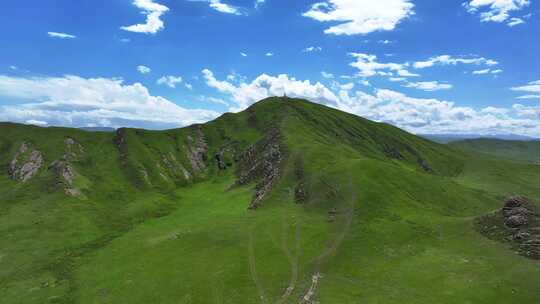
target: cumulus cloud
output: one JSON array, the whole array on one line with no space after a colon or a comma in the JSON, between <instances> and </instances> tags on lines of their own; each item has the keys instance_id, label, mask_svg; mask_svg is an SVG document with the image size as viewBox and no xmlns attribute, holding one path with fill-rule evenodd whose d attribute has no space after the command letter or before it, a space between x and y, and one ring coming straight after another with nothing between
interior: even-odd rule
<instances>
[{"instance_id":1,"label":"cumulus cloud","mask_svg":"<svg viewBox=\"0 0 540 304\"><path fill-rule=\"evenodd\" d=\"M91 126L122 127L121 126L159 129L177 127L203 122L217 117L218 113L208 110L183 108L162 97L151 95L147 88L140 83L126 84L120 79L98 78L84 78L76 76L52 77L12 77L0 75L0 98L9 98L12 104L0 106L0 121L10 121L19 122L38 121L53 125L76 127Z\"/></svg>"},{"instance_id":2,"label":"cumulus cloud","mask_svg":"<svg viewBox=\"0 0 540 304\"><path fill-rule=\"evenodd\" d=\"M151 72L151 68L148 67L143 65L139 65L138 67L137 65L137 69L139 73L143 74L147 74Z\"/></svg>"},{"instance_id":3,"label":"cumulus cloud","mask_svg":"<svg viewBox=\"0 0 540 304\"><path fill-rule=\"evenodd\" d=\"M267 52L265 55L265 56L270 57L274 56L274 53L270 52Z\"/></svg>"},{"instance_id":4,"label":"cumulus cloud","mask_svg":"<svg viewBox=\"0 0 540 304\"><path fill-rule=\"evenodd\" d=\"M408 18L414 14L413 9L414 6L410 0L380 0L376 1L368 0L328 0L316 3L311 6L310 10L302 15L321 22L328 22L339 23L328 28L324 31L326 34L345 35L366 34L377 31L392 31L404 19Z\"/></svg>"},{"instance_id":5,"label":"cumulus cloud","mask_svg":"<svg viewBox=\"0 0 540 304\"><path fill-rule=\"evenodd\" d=\"M283 74L275 77L264 74L260 75L250 83L243 82L237 85L229 82L217 80L212 71L205 69L202 73L207 85L221 92L231 96L236 105L230 109L233 111L241 110L258 101L269 96L281 96L286 95L292 97L304 97L316 102L327 104L336 104L339 98L329 89L320 83L312 83L308 80L302 81L291 78L287 75Z\"/></svg>"},{"instance_id":6,"label":"cumulus cloud","mask_svg":"<svg viewBox=\"0 0 540 304\"><path fill-rule=\"evenodd\" d=\"M341 85L337 84L329 88L320 83L313 83L308 80L298 80L287 75L270 76L265 74L260 75L252 81L235 84L225 81L218 80L210 70L204 69L203 75L208 85L221 93L229 96L231 105L230 111L238 111L244 109L255 102L266 97L286 95L292 97L300 97L377 121L390 123L412 132L421 133L449 133L490 134L505 134L512 133L533 136L540 136L540 120L538 120L538 108L516 105L511 108L488 108L477 110L470 107L459 106L452 102L430 98L417 98L408 96L402 93L386 89L375 89L371 94L356 89L350 84Z\"/></svg>"},{"instance_id":7,"label":"cumulus cloud","mask_svg":"<svg viewBox=\"0 0 540 304\"><path fill-rule=\"evenodd\" d=\"M176 85L180 83L182 83L183 80L181 76L174 76L168 75L170 76L164 76L160 78L157 80L157 84L161 85L165 85L171 88L176 88Z\"/></svg>"},{"instance_id":8,"label":"cumulus cloud","mask_svg":"<svg viewBox=\"0 0 540 304\"><path fill-rule=\"evenodd\" d=\"M540 120L540 106L525 106L521 104L516 104L512 107L516 114L521 117L528 118L536 120Z\"/></svg>"},{"instance_id":9,"label":"cumulus cloud","mask_svg":"<svg viewBox=\"0 0 540 304\"><path fill-rule=\"evenodd\" d=\"M243 57L247 57L248 55L246 53L242 52L239 54Z\"/></svg>"},{"instance_id":10,"label":"cumulus cloud","mask_svg":"<svg viewBox=\"0 0 540 304\"><path fill-rule=\"evenodd\" d=\"M432 67L436 65L443 65L441 66L450 65L467 64L480 65L493 66L498 65L498 62L494 60L476 56L459 57L455 57L448 55L442 55L433 57L425 61L419 61L414 63L413 67L417 69L422 69Z\"/></svg>"},{"instance_id":11,"label":"cumulus cloud","mask_svg":"<svg viewBox=\"0 0 540 304\"><path fill-rule=\"evenodd\" d=\"M482 22L495 22L499 23L506 22L510 26L514 26L525 22L523 19L515 17L511 17L511 13L519 11L530 5L530 0L470 0L464 3L464 6L470 14L479 14Z\"/></svg>"},{"instance_id":12,"label":"cumulus cloud","mask_svg":"<svg viewBox=\"0 0 540 304\"><path fill-rule=\"evenodd\" d=\"M57 32L47 32L48 36L53 38L68 39L73 39L77 38L77 36L65 33Z\"/></svg>"},{"instance_id":13,"label":"cumulus cloud","mask_svg":"<svg viewBox=\"0 0 540 304\"><path fill-rule=\"evenodd\" d=\"M411 82L404 85L404 87L413 88L425 91L430 91L447 90L452 88L453 86L450 84L444 83L440 83L437 81L428 81L424 82Z\"/></svg>"},{"instance_id":14,"label":"cumulus cloud","mask_svg":"<svg viewBox=\"0 0 540 304\"><path fill-rule=\"evenodd\" d=\"M421 75L416 74L409 72L406 68L410 65L407 63L381 63L377 61L377 56L368 54L360 53L349 53L350 56L355 58L357 60L349 65L359 70L356 76L363 77L371 77L376 75L393 77L395 73L396 75L403 77L417 77Z\"/></svg>"},{"instance_id":15,"label":"cumulus cloud","mask_svg":"<svg viewBox=\"0 0 540 304\"><path fill-rule=\"evenodd\" d=\"M151 34L155 34L164 28L164 23L161 19L162 15L169 11L169 8L163 5L157 3L152 0L134 0L133 5L140 9L142 14L146 15L146 22L141 24L137 24L128 26L122 26L121 29L127 31L138 33Z\"/></svg>"}]
</instances>

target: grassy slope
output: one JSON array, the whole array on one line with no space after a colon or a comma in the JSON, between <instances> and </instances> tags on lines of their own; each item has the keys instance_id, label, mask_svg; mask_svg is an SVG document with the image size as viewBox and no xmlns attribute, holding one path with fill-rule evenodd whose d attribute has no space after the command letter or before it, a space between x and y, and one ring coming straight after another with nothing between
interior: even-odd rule
<instances>
[{"instance_id":1,"label":"grassy slope","mask_svg":"<svg viewBox=\"0 0 540 304\"><path fill-rule=\"evenodd\" d=\"M450 143L452 147L472 152L478 152L492 155L503 158L540 163L540 141L516 141L492 139L475 139L471 140L463 140Z\"/></svg>"},{"instance_id":2,"label":"grassy slope","mask_svg":"<svg viewBox=\"0 0 540 304\"><path fill-rule=\"evenodd\" d=\"M128 166L122 165L111 133L90 133L67 129L43 129L10 125L0 127L0 164L5 166L22 139L34 142L46 155L47 163L62 154L62 143L66 136L74 137L85 146L88 157L75 166L91 183L85 200L69 198L50 188L46 170L32 183L18 185L0 174L0 236L0 277L1 303L156 303L297 303L310 287L312 276L319 271L323 276L316 287L315 298L322 303L536 303L540 273L539 265L514 254L503 245L485 239L472 229L472 217L499 208L501 196L519 192L540 200L540 171L538 166L465 154L411 135L387 125L370 122L351 115L301 101L267 100L240 114L229 114L202 127L210 145L210 156L223 146L232 145L242 149L262 136L270 126L280 126L286 143L288 160L283 167L281 180L263 206L255 212L246 210L253 192L250 186L227 190L234 181L233 169L218 173L210 158L208 171L193 182L171 175L171 183L159 177L159 172L149 173L153 186L141 184L137 167L153 170L162 153L175 152L184 156L184 139L192 130L188 129L154 132L132 130ZM304 205L294 204L294 189L299 182L296 173L301 163L310 200ZM402 160L387 158L389 148L401 151ZM418 158L428 162L434 173L425 173ZM336 208L336 221L329 222L327 212ZM290 293L285 292L288 286L294 287Z\"/></svg>"}]
</instances>

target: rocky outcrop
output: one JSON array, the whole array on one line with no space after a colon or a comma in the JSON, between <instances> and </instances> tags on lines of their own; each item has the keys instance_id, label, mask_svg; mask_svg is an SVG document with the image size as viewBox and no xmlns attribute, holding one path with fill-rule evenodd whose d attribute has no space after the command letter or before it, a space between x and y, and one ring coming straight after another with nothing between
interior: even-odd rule
<instances>
[{"instance_id":1,"label":"rocky outcrop","mask_svg":"<svg viewBox=\"0 0 540 304\"><path fill-rule=\"evenodd\" d=\"M540 259L540 209L526 198L521 196L509 197L505 202L504 207L498 212L480 218L477 222L477 226L483 234L492 239L508 242L515 248L516 252L527 257L535 259Z\"/></svg>"},{"instance_id":2,"label":"rocky outcrop","mask_svg":"<svg viewBox=\"0 0 540 304\"><path fill-rule=\"evenodd\" d=\"M162 161L168 170L177 176L183 176L187 181L191 180L192 177L188 170L186 170L184 166L178 161L174 154L170 152L170 153L162 155Z\"/></svg>"},{"instance_id":3,"label":"rocky outcrop","mask_svg":"<svg viewBox=\"0 0 540 304\"><path fill-rule=\"evenodd\" d=\"M8 169L8 173L11 179L20 181L25 182L29 180L37 174L39 170L42 166L44 162L43 156L41 152L33 148L29 143L23 142L19 148L16 154L10 163Z\"/></svg>"},{"instance_id":4,"label":"rocky outcrop","mask_svg":"<svg viewBox=\"0 0 540 304\"><path fill-rule=\"evenodd\" d=\"M74 139L72 138L67 138L65 141L66 148L66 152L64 156L64 159L69 160L75 160L81 156L84 152L83 146Z\"/></svg>"},{"instance_id":5,"label":"rocky outcrop","mask_svg":"<svg viewBox=\"0 0 540 304\"><path fill-rule=\"evenodd\" d=\"M206 168L205 160L207 160L208 146L205 139L204 134L201 126L196 126L195 136L187 136L187 157L191 164L194 173L199 173L203 172Z\"/></svg>"},{"instance_id":6,"label":"rocky outcrop","mask_svg":"<svg viewBox=\"0 0 540 304\"><path fill-rule=\"evenodd\" d=\"M63 188L65 195L77 197L82 195L81 191L75 188L74 182L77 174L72 163L76 161L81 157L84 152L83 146L74 139L72 138L67 138L65 141L65 153L60 159L56 160L49 166L48 170L52 171L56 177L57 181L57 186Z\"/></svg>"},{"instance_id":7,"label":"rocky outcrop","mask_svg":"<svg viewBox=\"0 0 540 304\"><path fill-rule=\"evenodd\" d=\"M256 191L249 207L251 209L256 209L261 205L263 200L271 191L274 185L279 179L281 167L281 163L284 157L281 146L281 135L278 129L271 129L264 138L249 147L244 154L240 157L237 185L242 185L259 180L256 186Z\"/></svg>"},{"instance_id":8,"label":"rocky outcrop","mask_svg":"<svg viewBox=\"0 0 540 304\"><path fill-rule=\"evenodd\" d=\"M72 166L65 160L57 160L52 163L49 167L50 170L54 171L54 173L64 181L65 181L67 185L71 186L72 185L75 178L75 172Z\"/></svg>"},{"instance_id":9,"label":"rocky outcrop","mask_svg":"<svg viewBox=\"0 0 540 304\"><path fill-rule=\"evenodd\" d=\"M225 170L228 168L233 166L233 162L237 162L239 161L239 157L237 157L236 149L234 145L235 144L229 144L225 146L221 148L220 148L218 153L216 153L214 157L218 168L220 170Z\"/></svg>"}]
</instances>

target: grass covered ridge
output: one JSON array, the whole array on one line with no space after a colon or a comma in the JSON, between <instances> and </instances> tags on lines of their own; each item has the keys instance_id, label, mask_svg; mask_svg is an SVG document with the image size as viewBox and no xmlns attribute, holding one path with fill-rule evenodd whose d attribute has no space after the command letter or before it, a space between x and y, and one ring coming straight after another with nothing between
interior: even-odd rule
<instances>
[{"instance_id":1,"label":"grass covered ridge","mask_svg":"<svg viewBox=\"0 0 540 304\"><path fill-rule=\"evenodd\" d=\"M377 123L319 105L296 99L270 98L256 104L244 112L225 115L204 125L165 131L123 129L117 133L91 132L60 128L45 128L7 124L0 125L0 191L0 289L3 303L270 303L467 303L536 303L539 296L540 264L517 255L505 245L484 237L474 230L474 218L502 207L504 196L521 193L537 203L540 199L540 166L469 153L417 137L389 125ZM247 149L276 128L280 133L279 179L272 185L257 211L247 210L262 177L244 185L235 185L243 170L268 158L257 155L249 166L244 166ZM84 148L84 154L72 161L82 196L68 196L58 188L55 174L47 167L65 154L67 138L72 138ZM30 143L43 154L44 164L33 178L25 183L10 179L7 173L10 162L23 142Z\"/></svg>"}]
</instances>

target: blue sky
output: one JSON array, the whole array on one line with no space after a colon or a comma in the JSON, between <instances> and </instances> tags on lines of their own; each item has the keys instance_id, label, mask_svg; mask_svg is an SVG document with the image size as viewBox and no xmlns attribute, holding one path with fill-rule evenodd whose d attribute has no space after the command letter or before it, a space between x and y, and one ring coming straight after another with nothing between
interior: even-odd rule
<instances>
[{"instance_id":1,"label":"blue sky","mask_svg":"<svg viewBox=\"0 0 540 304\"><path fill-rule=\"evenodd\" d=\"M264 97L284 94L301 97L378 121L388 122L416 133L519 134L540 137L540 43L538 39L540 20L540 0L459 0L455 1L411 0L160 0L61 0L51 1L3 0L0 6L0 120L42 125L171 128L212 119L227 111L239 111Z\"/></svg>"}]
</instances>

